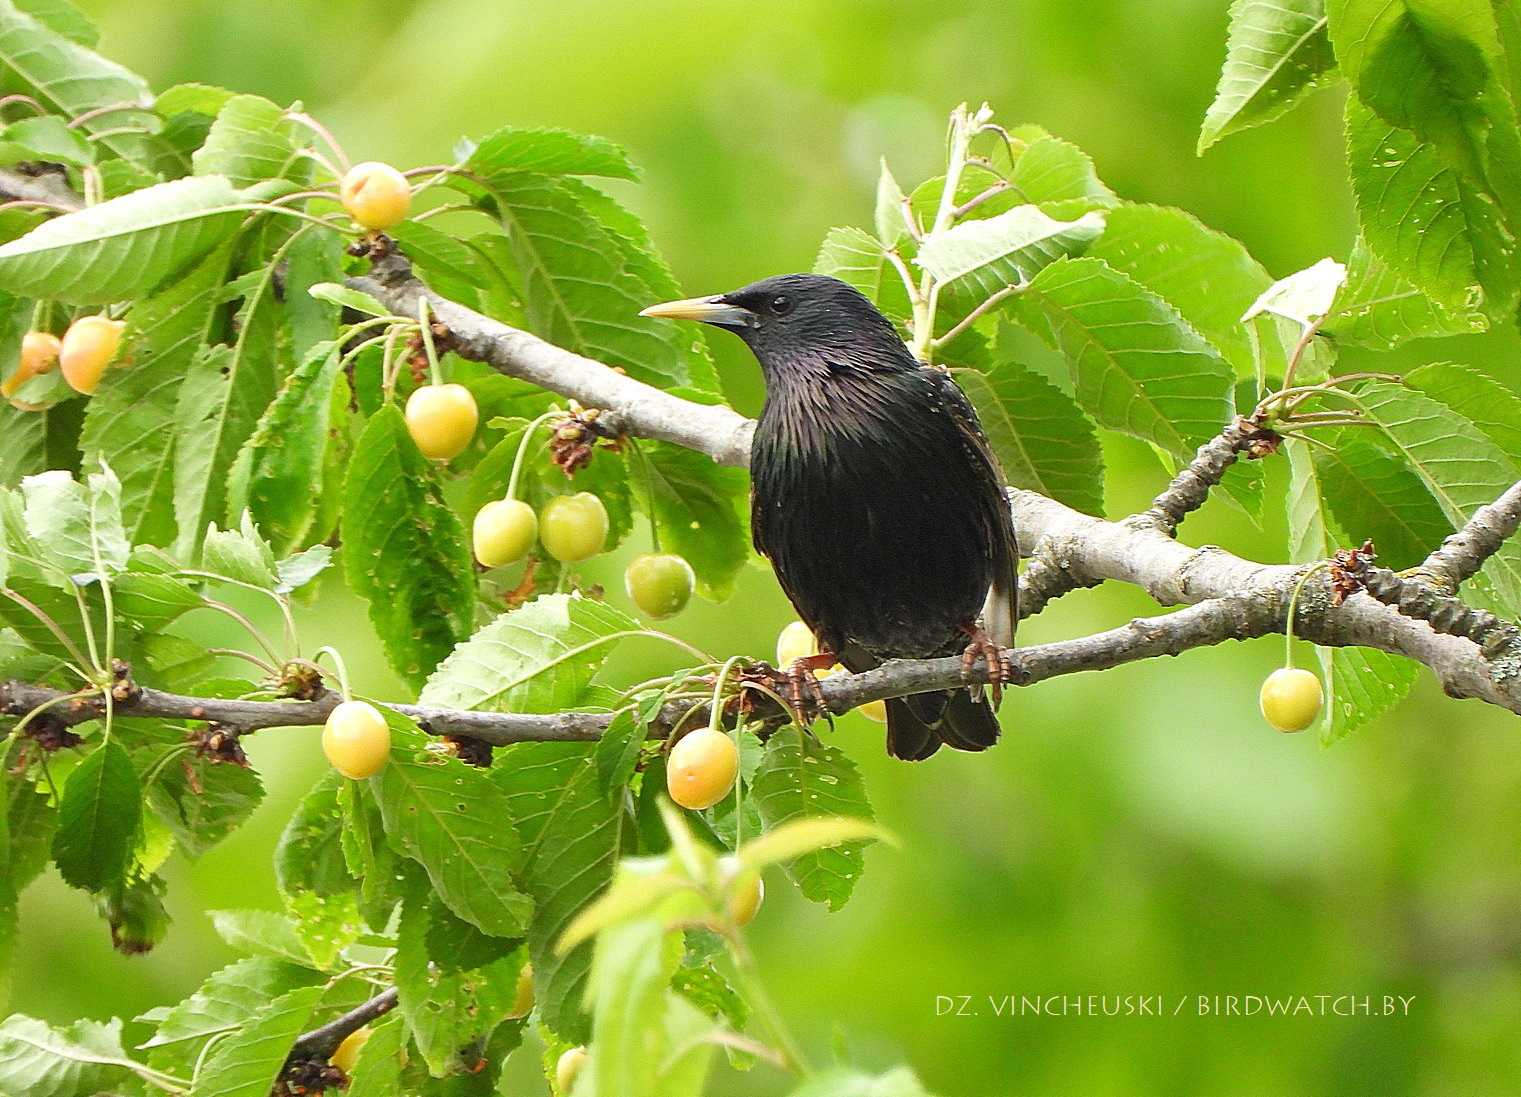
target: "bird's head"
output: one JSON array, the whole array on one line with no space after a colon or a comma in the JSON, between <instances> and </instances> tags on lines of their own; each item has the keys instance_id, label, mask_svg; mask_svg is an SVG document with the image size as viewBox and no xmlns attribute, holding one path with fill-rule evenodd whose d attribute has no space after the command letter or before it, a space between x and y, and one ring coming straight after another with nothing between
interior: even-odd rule
<instances>
[{"instance_id":1,"label":"bird's head","mask_svg":"<svg viewBox=\"0 0 1521 1097\"><path fill-rule=\"evenodd\" d=\"M825 276L799 273L771 277L729 293L662 303L643 310L640 315L661 318L695 320L733 331L749 345L768 374L792 364L804 365L813 363L858 364L873 369L913 367L914 363L894 326L864 295L844 282Z\"/></svg>"}]
</instances>

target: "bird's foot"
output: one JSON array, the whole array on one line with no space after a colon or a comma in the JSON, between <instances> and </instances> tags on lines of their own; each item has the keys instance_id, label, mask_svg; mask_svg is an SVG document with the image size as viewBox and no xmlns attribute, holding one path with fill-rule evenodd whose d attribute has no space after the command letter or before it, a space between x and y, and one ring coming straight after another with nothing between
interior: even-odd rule
<instances>
[{"instance_id":1,"label":"bird's foot","mask_svg":"<svg viewBox=\"0 0 1521 1097\"><path fill-rule=\"evenodd\" d=\"M1001 703L1003 686L1017 683L1019 676L1012 657L1012 649L999 644L983 629L973 624L961 626L970 639L963 653L961 671L964 679L971 679L979 661L986 665L993 705L996 709ZM981 684L973 686L975 692L980 694Z\"/></svg>"},{"instance_id":2,"label":"bird's foot","mask_svg":"<svg viewBox=\"0 0 1521 1097\"><path fill-rule=\"evenodd\" d=\"M738 679L742 692L748 690L769 697L789 713L799 726L805 728L819 715L831 716L817 676L818 671L834 666L837 658L832 654L825 653L795 659L788 666L774 668L761 663L741 672Z\"/></svg>"},{"instance_id":3,"label":"bird's foot","mask_svg":"<svg viewBox=\"0 0 1521 1097\"><path fill-rule=\"evenodd\" d=\"M828 708L817 673L834 666L837 660L833 653L819 653L794 659L786 670L787 698L799 725L806 726L810 721L808 710L810 706L815 713L828 713Z\"/></svg>"}]
</instances>

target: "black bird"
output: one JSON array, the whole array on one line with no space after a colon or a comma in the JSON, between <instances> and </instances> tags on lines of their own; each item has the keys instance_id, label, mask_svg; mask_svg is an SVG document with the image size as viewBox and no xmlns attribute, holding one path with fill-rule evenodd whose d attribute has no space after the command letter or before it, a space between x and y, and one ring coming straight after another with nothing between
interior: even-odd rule
<instances>
[{"instance_id":1,"label":"black bird","mask_svg":"<svg viewBox=\"0 0 1521 1097\"><path fill-rule=\"evenodd\" d=\"M916 362L891 322L861 293L839 280L808 274L774 276L731 293L652 306L641 315L702 321L736 332L761 363L767 394L751 447L752 525L755 548L771 560L782 588L820 643L819 670L837 660L853 673L868 670L893 657L928 658L967 652L998 656L992 645L1012 645L1016 608L1016 539L999 469L971 403L945 372ZM961 750L984 751L999 738L996 714L979 692L956 688L887 701L887 750L898 759L926 759L944 743Z\"/></svg>"}]
</instances>

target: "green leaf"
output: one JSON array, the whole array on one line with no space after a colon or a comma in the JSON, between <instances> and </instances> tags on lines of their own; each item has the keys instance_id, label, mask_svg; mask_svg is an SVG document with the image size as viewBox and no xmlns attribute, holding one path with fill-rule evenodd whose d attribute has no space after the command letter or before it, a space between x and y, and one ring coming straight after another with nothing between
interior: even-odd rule
<instances>
[{"instance_id":1,"label":"green leaf","mask_svg":"<svg viewBox=\"0 0 1521 1097\"><path fill-rule=\"evenodd\" d=\"M1204 117L1197 149L1199 155L1222 137L1280 118L1324 82L1335 69L1336 62L1327 28L1324 0L1237 0L1231 5L1226 57L1215 97Z\"/></svg>"},{"instance_id":2,"label":"green leaf","mask_svg":"<svg viewBox=\"0 0 1521 1097\"><path fill-rule=\"evenodd\" d=\"M909 1067L900 1067L881 1075L869 1075L844 1068L840 1068L813 1075L800 1086L789 1093L787 1097L932 1097Z\"/></svg>"},{"instance_id":3,"label":"green leaf","mask_svg":"<svg viewBox=\"0 0 1521 1097\"><path fill-rule=\"evenodd\" d=\"M328 341L315 346L305 361L287 377L282 388L266 409L232 465L228 485L228 510L235 514L247 509L275 552L281 556L305 543L315 519L323 487L323 461L334 426L331 416L333 387L339 376L340 356L337 344Z\"/></svg>"},{"instance_id":4,"label":"green leaf","mask_svg":"<svg viewBox=\"0 0 1521 1097\"><path fill-rule=\"evenodd\" d=\"M1242 376L1252 376L1255 366L1252 340L1241 316L1273 280L1238 240L1207 227L1187 212L1169 207L1127 204L1109 210L1104 233L1085 252L1128 276L1171 304Z\"/></svg>"},{"instance_id":5,"label":"green leaf","mask_svg":"<svg viewBox=\"0 0 1521 1097\"><path fill-rule=\"evenodd\" d=\"M1462 311L1475 307L1481 286L1486 310L1492 317L1508 308L1521 284L1510 235L1493 200L1454 170L1435 146L1420 142L1411 132L1388 124L1353 95L1347 102L1348 162L1361 232L1371 250L1397 274L1442 304Z\"/></svg>"},{"instance_id":6,"label":"green leaf","mask_svg":"<svg viewBox=\"0 0 1521 1097\"><path fill-rule=\"evenodd\" d=\"M43 471L47 466L47 417L51 412L27 412L14 408L8 402L0 405L0 486L15 487L23 477Z\"/></svg>"},{"instance_id":7,"label":"green leaf","mask_svg":"<svg viewBox=\"0 0 1521 1097\"><path fill-rule=\"evenodd\" d=\"M276 394L278 379L284 372L284 311L279 305L276 275L278 266L273 257L254 277L237 318L238 339L230 352L223 346L208 348L192 365L180 394L175 423L179 439L175 462L174 510L181 535L175 546L181 556L192 555L196 538L209 522L238 517L227 505L226 483L236 456Z\"/></svg>"},{"instance_id":8,"label":"green leaf","mask_svg":"<svg viewBox=\"0 0 1521 1097\"><path fill-rule=\"evenodd\" d=\"M1389 124L1412 132L1416 139L1440 149L1444 160L1470 185L1512 219L1521 214L1521 148L1515 109L1502 79L1504 67L1494 9L1482 0L1330 0L1331 29L1339 58L1361 101Z\"/></svg>"},{"instance_id":9,"label":"green leaf","mask_svg":"<svg viewBox=\"0 0 1521 1097\"><path fill-rule=\"evenodd\" d=\"M246 1019L235 1037L218 1042L196 1072L189 1097L267 1097L286 1060L295 1038L314 1025L317 1007L326 989L315 985L289 991L258 1009Z\"/></svg>"},{"instance_id":10,"label":"green leaf","mask_svg":"<svg viewBox=\"0 0 1521 1097\"><path fill-rule=\"evenodd\" d=\"M396 985L399 992L399 1009L417 1046L434 1076L466 1072L475 1064L462 1060L462 1052L474 1041L488 1034L502 1019L513 1003L519 961L498 961L478 971L446 973L431 967L427 942L431 918L429 893L425 882L410 884L403 900L398 929L395 962Z\"/></svg>"},{"instance_id":11,"label":"green leaf","mask_svg":"<svg viewBox=\"0 0 1521 1097\"><path fill-rule=\"evenodd\" d=\"M1418 338L1480 332L1489 327L1484 315L1476 310L1446 307L1410 285L1373 254L1363 239L1357 239L1348 263L1347 278L1321 328L1341 343L1388 351L1410 340Z\"/></svg>"},{"instance_id":12,"label":"green leaf","mask_svg":"<svg viewBox=\"0 0 1521 1097\"><path fill-rule=\"evenodd\" d=\"M257 772L235 765L186 760L195 776L193 782L184 765L172 764L161 768L147 788L148 802L155 814L174 836L180 848L190 857L198 857L227 838L249 818L262 801L264 794L263 784Z\"/></svg>"},{"instance_id":13,"label":"green leaf","mask_svg":"<svg viewBox=\"0 0 1521 1097\"><path fill-rule=\"evenodd\" d=\"M1334 448L1327 450L1317 447L1313 459L1316 464L1322 501L1353 545L1372 538L1377 547L1380 566L1401 570L1418 565L1454 528L1417 474L1389 449L1376 432L1356 427L1344 428L1323 439Z\"/></svg>"},{"instance_id":14,"label":"green leaf","mask_svg":"<svg viewBox=\"0 0 1521 1097\"><path fill-rule=\"evenodd\" d=\"M339 791L339 804L345 818L341 838L344 858L351 875L359 881L358 903L361 915L374 931L380 932L384 930L400 897L399 882L401 874L397 855L387 843L382 814L368 782L345 780Z\"/></svg>"},{"instance_id":15,"label":"green leaf","mask_svg":"<svg viewBox=\"0 0 1521 1097\"><path fill-rule=\"evenodd\" d=\"M1243 320L1248 321L1264 314L1272 314L1307 327L1330 312L1335 298L1347 277L1346 266L1328 257L1279 279L1260 294L1243 315Z\"/></svg>"},{"instance_id":16,"label":"green leaf","mask_svg":"<svg viewBox=\"0 0 1521 1097\"><path fill-rule=\"evenodd\" d=\"M306 550L291 555L277 562L276 566L277 582L273 591L278 594L288 594L307 585L332 564L333 549L325 544L317 544Z\"/></svg>"},{"instance_id":17,"label":"green leaf","mask_svg":"<svg viewBox=\"0 0 1521 1097\"><path fill-rule=\"evenodd\" d=\"M360 1049L356 1063L350 1074L350 1097L402 1097L400 1074L408 1058L404 1026L400 1018L389 1016L382 1018L373 1025L371 1037Z\"/></svg>"},{"instance_id":18,"label":"green leaf","mask_svg":"<svg viewBox=\"0 0 1521 1097\"><path fill-rule=\"evenodd\" d=\"M0 1022L0 1093L42 1097L79 1097L113 1088L128 1077L124 1067L127 1057L121 1045L121 1020L114 1019L106 1024L82 1019L63 1031L23 1014L15 1014Z\"/></svg>"},{"instance_id":19,"label":"green leaf","mask_svg":"<svg viewBox=\"0 0 1521 1097\"><path fill-rule=\"evenodd\" d=\"M887 315L900 321L906 320L913 312L899 274L887 259L883 243L865 231L851 227L836 227L827 232L813 267L814 273L836 278L849 284L871 300Z\"/></svg>"},{"instance_id":20,"label":"green leaf","mask_svg":"<svg viewBox=\"0 0 1521 1097\"><path fill-rule=\"evenodd\" d=\"M1017 298L1020 320L1061 349L1073 370L1078 402L1100 425L1150 442L1183 461L1191 459L1198 444L1215 435L1233 414L1231 368L1168 303L1132 279L1094 258L1063 259L1045 268Z\"/></svg>"},{"instance_id":21,"label":"green leaf","mask_svg":"<svg viewBox=\"0 0 1521 1097\"><path fill-rule=\"evenodd\" d=\"M8 783L5 828L8 835L9 855L8 873L11 886L18 893L40 874L49 862L52 839L57 827L57 810L51 797L34 782L21 778L14 778Z\"/></svg>"},{"instance_id":22,"label":"green leaf","mask_svg":"<svg viewBox=\"0 0 1521 1097\"><path fill-rule=\"evenodd\" d=\"M79 445L86 457L109 463L123 483L122 499L131 542L165 544L173 537L169 498L179 487L175 480L176 406L184 378L217 321L231 251L230 247L217 252L165 292L137 303L130 315L131 366L109 372L88 404ZM197 538L205 529L204 519L188 531L187 538ZM209 470L202 471L199 490L203 490ZM181 518L179 506L172 511Z\"/></svg>"},{"instance_id":23,"label":"green leaf","mask_svg":"<svg viewBox=\"0 0 1521 1097\"><path fill-rule=\"evenodd\" d=\"M1323 746L1339 741L1403 699L1418 677L1419 668L1414 662L1367 648L1350 647L1316 648L1316 655L1321 667L1325 700L1319 729ZM1317 453L1312 460L1308 445L1292 441L1287 448L1290 470L1289 524L1291 531L1291 558L1300 562L1327 559L1346 539L1327 515L1321 496L1328 488L1322 481L1323 468Z\"/></svg>"},{"instance_id":24,"label":"green leaf","mask_svg":"<svg viewBox=\"0 0 1521 1097\"><path fill-rule=\"evenodd\" d=\"M682 554L695 571L698 593L720 602L730 595L739 571L749 561L750 547L747 498L748 474L743 470L721 466L687 448L656 440L640 441L639 452L647 462L656 521L659 525L662 551ZM640 476L640 469L631 465L630 477Z\"/></svg>"},{"instance_id":25,"label":"green leaf","mask_svg":"<svg viewBox=\"0 0 1521 1097\"><path fill-rule=\"evenodd\" d=\"M875 824L862 819L845 817L799 817L772 828L758 838L744 844L737 853L740 866L757 870L810 853L847 843L854 843L886 837Z\"/></svg>"},{"instance_id":26,"label":"green leaf","mask_svg":"<svg viewBox=\"0 0 1521 1097\"><path fill-rule=\"evenodd\" d=\"M647 918L611 927L597 937L587 997L595 1022L591 1047L595 1049L583 1070L598 1097L656 1097L660 1066L667 1053L664 1025L670 980L679 963L680 935L667 931L663 919Z\"/></svg>"},{"instance_id":27,"label":"green leaf","mask_svg":"<svg viewBox=\"0 0 1521 1097\"><path fill-rule=\"evenodd\" d=\"M633 777L646 732L645 725L635 720L631 712L625 709L616 713L606 731L598 738L593 751L599 787L606 798L621 802Z\"/></svg>"},{"instance_id":28,"label":"green leaf","mask_svg":"<svg viewBox=\"0 0 1521 1097\"><path fill-rule=\"evenodd\" d=\"M842 751L820 742L790 724L772 736L750 790L768 831L794 820L836 815L868 821L874 817L857 767ZM853 842L800 855L784 867L806 898L836 910L846 902L864 867L862 843Z\"/></svg>"},{"instance_id":29,"label":"green leaf","mask_svg":"<svg viewBox=\"0 0 1521 1097\"><path fill-rule=\"evenodd\" d=\"M321 985L326 977L308 967L265 957L254 957L238 961L213 973L192 995L168 1009L159 1021L154 1035L140 1047L146 1049L239 1030L259 1008L290 990Z\"/></svg>"},{"instance_id":30,"label":"green leaf","mask_svg":"<svg viewBox=\"0 0 1521 1097\"><path fill-rule=\"evenodd\" d=\"M184 581L160 574L128 572L116 577L113 583L113 606L119 623L138 633L156 633L188 611L205 606L205 600Z\"/></svg>"},{"instance_id":31,"label":"green leaf","mask_svg":"<svg viewBox=\"0 0 1521 1097\"><path fill-rule=\"evenodd\" d=\"M0 152L6 161L17 160L36 160L58 161L78 165L87 165L95 162L92 146L77 129L69 127L65 120L51 115L44 115L21 119L6 126L0 136Z\"/></svg>"},{"instance_id":32,"label":"green leaf","mask_svg":"<svg viewBox=\"0 0 1521 1097\"><path fill-rule=\"evenodd\" d=\"M391 847L422 864L440 899L457 915L489 934L506 937L523 936L533 910L533 900L518 889L513 876L522 868L524 853L518 836L500 823L511 816L505 796L484 771L427 750L427 737L393 711L385 710L393 735L392 758L370 782L380 808Z\"/></svg>"},{"instance_id":33,"label":"green leaf","mask_svg":"<svg viewBox=\"0 0 1521 1097\"><path fill-rule=\"evenodd\" d=\"M20 3L0 0L0 69L9 70L50 113L72 119L100 107L139 104L145 107L150 98L146 83L141 78L89 49L78 21L66 16L64 5L43 0ZM101 142L121 155L150 161L155 148L144 134L132 132L103 132L123 129L124 113L110 112L85 121L81 127L91 134L102 134Z\"/></svg>"},{"instance_id":34,"label":"green leaf","mask_svg":"<svg viewBox=\"0 0 1521 1097\"><path fill-rule=\"evenodd\" d=\"M542 596L498 617L457 647L422 688L419 704L467 710L550 713L582 710L605 699L592 680L620 638L646 632L638 622L606 603L574 595L556 594Z\"/></svg>"},{"instance_id":35,"label":"green leaf","mask_svg":"<svg viewBox=\"0 0 1521 1097\"><path fill-rule=\"evenodd\" d=\"M162 183L46 222L19 239L0 245L0 279L11 291L78 304L97 304L145 296L199 262L237 231L244 215L237 193L225 177L205 176Z\"/></svg>"},{"instance_id":36,"label":"green leaf","mask_svg":"<svg viewBox=\"0 0 1521 1097\"><path fill-rule=\"evenodd\" d=\"M669 300L683 295L681 287L665 262L658 254L653 241L641 220L604 191L576 179L561 179L560 184L598 223L617 247L617 256L622 269L637 280L643 290L656 300ZM712 403L720 400L722 391L708 346L699 325L666 323L661 336L673 338L683 360L686 377L673 388L677 393L702 403Z\"/></svg>"},{"instance_id":37,"label":"green leaf","mask_svg":"<svg viewBox=\"0 0 1521 1097\"><path fill-rule=\"evenodd\" d=\"M1359 729L1403 700L1413 687L1420 673L1420 666L1414 661L1371 648L1339 647L1332 649L1317 649L1324 669L1328 660L1336 688L1328 692L1326 703L1329 715L1321 734L1322 745L1328 746Z\"/></svg>"},{"instance_id":38,"label":"green leaf","mask_svg":"<svg viewBox=\"0 0 1521 1097\"><path fill-rule=\"evenodd\" d=\"M591 745L522 742L500 749L490 776L506 794L512 827L524 842L525 856L521 877L536 906L528 937L540 1019L566 1041L584 1042L587 1022L582 1010L583 991L592 949L586 944L561 955L555 948L572 919L609 885L620 852L625 815L621 802L606 798L599 784Z\"/></svg>"},{"instance_id":39,"label":"green leaf","mask_svg":"<svg viewBox=\"0 0 1521 1097\"><path fill-rule=\"evenodd\" d=\"M195 113L213 119L236 93L224 88L197 82L187 82L172 86L157 95L153 104L155 112L166 119L181 113Z\"/></svg>"},{"instance_id":40,"label":"green leaf","mask_svg":"<svg viewBox=\"0 0 1521 1097\"><path fill-rule=\"evenodd\" d=\"M919 246L915 262L950 290L963 296L985 298L1012 285L1025 285L1048 265L1065 256L1080 254L1104 231L1104 214L1093 210L1071 222L1055 220L1033 205L1019 206L991 218L964 221L945 230L926 235Z\"/></svg>"},{"instance_id":41,"label":"green leaf","mask_svg":"<svg viewBox=\"0 0 1521 1097\"><path fill-rule=\"evenodd\" d=\"M67 0L16 0L16 6L42 23L55 33L87 49L94 48L99 38L98 30L82 12Z\"/></svg>"},{"instance_id":42,"label":"green leaf","mask_svg":"<svg viewBox=\"0 0 1521 1097\"><path fill-rule=\"evenodd\" d=\"M240 530L219 530L213 527L207 529L201 542L199 569L244 584L250 584L261 589L272 589L277 584L273 551L252 526L246 515Z\"/></svg>"},{"instance_id":43,"label":"green leaf","mask_svg":"<svg viewBox=\"0 0 1521 1097\"><path fill-rule=\"evenodd\" d=\"M8 589L30 602L55 622L63 633L73 641L77 651L85 646L85 628L78 602L73 592L13 574L7 584ZM10 627L32 650L62 661L75 660L74 654L26 607L9 597L0 596L0 622ZM100 599L91 601L91 627L96 629L96 635L102 635L104 623Z\"/></svg>"},{"instance_id":44,"label":"green leaf","mask_svg":"<svg viewBox=\"0 0 1521 1097\"><path fill-rule=\"evenodd\" d=\"M246 187L269 179L286 178L303 178L309 174L309 161L296 155L295 123L285 118L283 110L272 102L257 95L238 95L229 99L220 109L203 143L193 156L194 171L197 176L225 176L235 187Z\"/></svg>"},{"instance_id":45,"label":"green leaf","mask_svg":"<svg viewBox=\"0 0 1521 1097\"><path fill-rule=\"evenodd\" d=\"M1440 362L1422 365L1404 374L1403 379L1406 385L1445 405L1474 424L1521 468L1521 398L1510 388L1472 367L1453 363Z\"/></svg>"},{"instance_id":46,"label":"green leaf","mask_svg":"<svg viewBox=\"0 0 1521 1097\"><path fill-rule=\"evenodd\" d=\"M279 913L261 909L209 910L215 931L230 947L254 955L308 967L314 966L312 957L296 933L291 921Z\"/></svg>"},{"instance_id":47,"label":"green leaf","mask_svg":"<svg viewBox=\"0 0 1521 1097\"><path fill-rule=\"evenodd\" d=\"M310 891L325 897L341 894L353 888L353 880L346 866L341 847L342 815L338 800L338 792L344 780L336 770L330 770L321 777L295 808L282 831L274 856L276 880L282 892Z\"/></svg>"},{"instance_id":48,"label":"green leaf","mask_svg":"<svg viewBox=\"0 0 1521 1097\"><path fill-rule=\"evenodd\" d=\"M874 225L877 237L888 246L897 247L910 238L905 213L906 196L884 158L881 162L874 214ZM828 273L816 268L815 273ZM831 230L831 234L836 231L852 231L848 230Z\"/></svg>"},{"instance_id":49,"label":"green leaf","mask_svg":"<svg viewBox=\"0 0 1521 1097\"><path fill-rule=\"evenodd\" d=\"M368 601L370 619L385 648L390 663L404 679L417 684L426 678L468 632L474 617L474 571L465 529L443 498L434 470L409 436L402 414L394 405L384 406L370 419L354 451L343 488L343 530L345 569L350 586Z\"/></svg>"},{"instance_id":50,"label":"green leaf","mask_svg":"<svg viewBox=\"0 0 1521 1097\"><path fill-rule=\"evenodd\" d=\"M985 373L971 369L953 369L953 376L973 404L1009 484L1046 495L1080 511L1097 516L1103 516L1103 461L1101 448L1089 419L1068 395L1036 373L1009 359Z\"/></svg>"},{"instance_id":51,"label":"green leaf","mask_svg":"<svg viewBox=\"0 0 1521 1097\"><path fill-rule=\"evenodd\" d=\"M1394 383L1377 381L1360 384L1355 393L1368 421L1381 425L1399 457L1419 475L1451 524L1459 527L1481 506L1489 504L1521 477L1517 467L1477 426L1447 406L1413 390ZM1500 599L1498 607L1478 597L1513 617L1521 608L1521 546L1510 540L1486 564L1482 573L1495 584Z\"/></svg>"},{"instance_id":52,"label":"green leaf","mask_svg":"<svg viewBox=\"0 0 1521 1097\"><path fill-rule=\"evenodd\" d=\"M329 283L343 276L344 251L342 238L334 233L319 230L308 224L295 231L283 247L288 260L285 280L276 301L283 303L291 338L291 361L303 362L318 344L334 338L341 312L337 305L311 293L314 284ZM277 368L283 373L287 364L281 360ZM344 409L349 405L345 397Z\"/></svg>"},{"instance_id":53,"label":"green leaf","mask_svg":"<svg viewBox=\"0 0 1521 1097\"><path fill-rule=\"evenodd\" d=\"M70 773L59 808L59 825L53 841L53 855L62 878L72 886L96 892L122 879L130 863L141 825L140 790L139 781L125 750L114 739L105 741Z\"/></svg>"},{"instance_id":54,"label":"green leaf","mask_svg":"<svg viewBox=\"0 0 1521 1097\"><path fill-rule=\"evenodd\" d=\"M1092 160L1079 147L1030 126L1028 142L1016 158L1009 180L1021 201L1039 205L1045 212L1055 214L1053 207L1060 203L1096 208L1111 207L1118 203L1117 195L1098 178ZM1023 129L1018 133L1022 136L1028 131Z\"/></svg>"},{"instance_id":55,"label":"green leaf","mask_svg":"<svg viewBox=\"0 0 1521 1097\"><path fill-rule=\"evenodd\" d=\"M500 173L533 172L549 175L590 175L635 180L639 174L621 147L603 137L579 135L565 130L544 128L528 129L505 127L480 140L469 152L461 165L468 171L490 178Z\"/></svg>"},{"instance_id":56,"label":"green leaf","mask_svg":"<svg viewBox=\"0 0 1521 1097\"><path fill-rule=\"evenodd\" d=\"M655 297L646 281L630 270L631 246L626 223L609 230L589 208L589 203L610 201L572 179L557 179L523 171L493 176L487 208L499 218L509 238L511 253L521 281L524 322L529 330L556 345L622 369L637 379L663 387L686 385L694 379L688 364L692 333L679 331L679 326L636 315Z\"/></svg>"},{"instance_id":57,"label":"green leaf","mask_svg":"<svg viewBox=\"0 0 1521 1097\"><path fill-rule=\"evenodd\" d=\"M51 471L23 479L21 488L25 502L24 521L36 554L72 576L93 575L105 578L125 569L130 551L122 524L120 483L109 469L102 473L90 475L87 484L75 481L66 471Z\"/></svg>"},{"instance_id":58,"label":"green leaf","mask_svg":"<svg viewBox=\"0 0 1521 1097\"><path fill-rule=\"evenodd\" d=\"M309 286L308 292L310 296L371 316L389 316L391 311L371 295L337 283L323 282Z\"/></svg>"}]
</instances>

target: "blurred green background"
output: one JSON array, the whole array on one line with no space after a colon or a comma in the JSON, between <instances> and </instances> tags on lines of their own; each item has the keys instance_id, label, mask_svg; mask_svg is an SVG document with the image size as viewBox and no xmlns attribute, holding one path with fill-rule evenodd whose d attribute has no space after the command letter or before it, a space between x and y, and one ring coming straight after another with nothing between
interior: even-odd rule
<instances>
[{"instance_id":1,"label":"blurred green background","mask_svg":"<svg viewBox=\"0 0 1521 1097\"><path fill-rule=\"evenodd\" d=\"M1429 1095L1521 1093L1521 742L1510 714L1444 698L1427 676L1405 706L1335 749L1269 731L1255 710L1259 680L1283 657L1279 639L1045 683L1005 703L1005 742L985 756L942 754L917 766L885 759L879 726L852 715L834 733L862 765L882 822L903 838L901 849L875 848L853 902L835 916L796 900L778 877L752 934L769 984L816 1060L842 1044L859 1063L884 1068L906 1057L939 1094ZM946 112L960 100L991 101L1005 123L1036 122L1085 148L1122 198L1181 206L1241 240L1277 276L1349 249L1354 230L1341 160L1340 91L1323 92L1285 120L1193 155L1225 46L1226 0L776 0L763 4L684 0L76 0L103 27L102 51L164 86L192 79L303 104L337 133L353 159L380 158L405 166L447 162L455 141L506 125L552 125L605 135L628 147L646 176L615 192L639 211L690 293L722 291L771 273L807 268L830 225L869 222L879 156L910 186L937 166ZM248 747L270 790L254 824L197 863L171 863L173 934L150 958L116 957L83 898L49 876L23 897L23 951L11 1007L56 1021L133 1013L178 999L232 955L211 934L206 908L277 905L267 857L286 816L323 766L314 732L265 732ZM699 605L678 621L681 633L715 651L766 654L790 613L766 571L754 569L727 606ZM306 647L340 643L364 692L400 698L357 607L332 583L303 619ZM1026 643L1094 631L1156 609L1135 591L1108 588L1071 595L1023 630ZM1161 1017L995 1017L989 997L1161 995ZM1368 996L1373 1016L1199 1017L1198 996ZM1274 561L1285 559L1281 516L1259 530L1218 500L1186 525L1182 537ZM1511 332L1419 345L1404 359L1475 362L1517 385L1517 337ZM1109 443L1111 514L1142 506L1165 481L1144 447ZM759 378L737 341L714 340L735 405L757 410ZM715 1080L713 1093L781 1093L785 1081L767 1067ZM507 1091L544 1093L525 1055ZM968 1017L937 1016L937 996L971 996ZM1380 1017L1384 995L1414 996L1407 1017ZM618 563L604 562L604 581L616 592Z\"/></svg>"}]
</instances>

